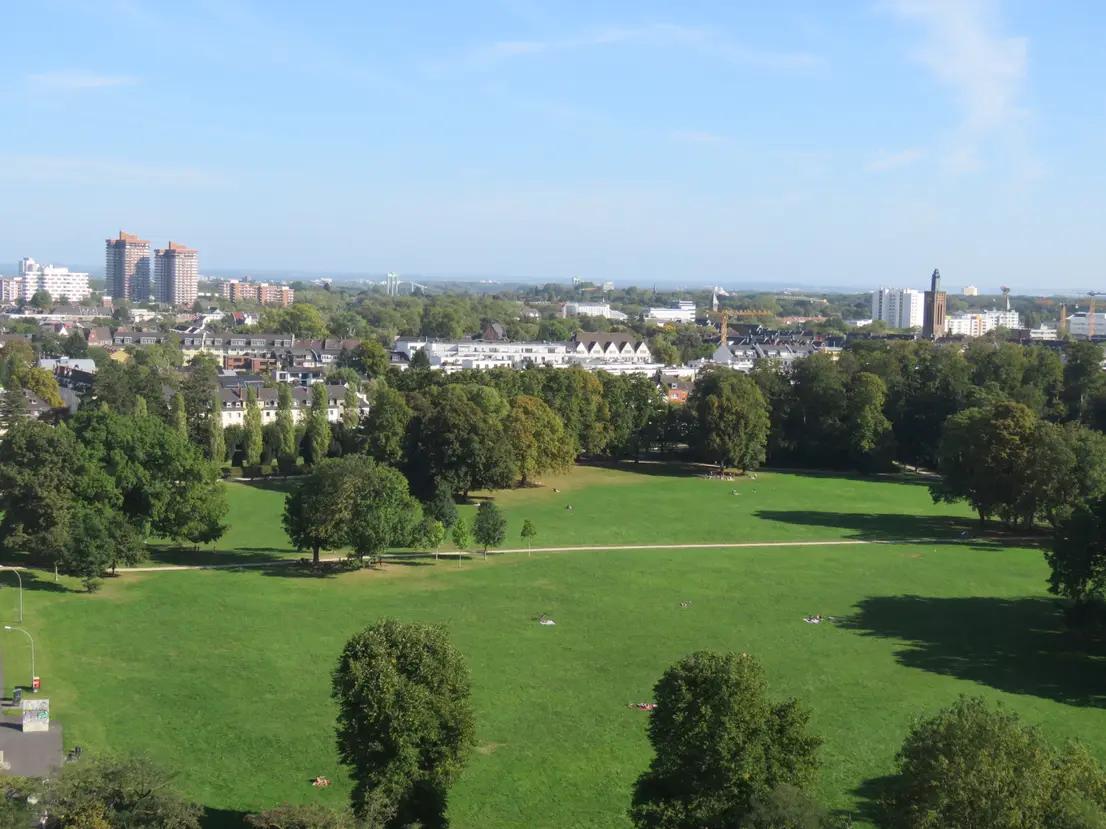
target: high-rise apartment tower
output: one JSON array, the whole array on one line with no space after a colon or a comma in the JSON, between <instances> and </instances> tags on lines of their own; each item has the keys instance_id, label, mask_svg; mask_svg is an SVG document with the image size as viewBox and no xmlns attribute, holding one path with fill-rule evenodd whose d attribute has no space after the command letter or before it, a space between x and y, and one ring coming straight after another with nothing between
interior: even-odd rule
<instances>
[{"instance_id":1,"label":"high-rise apartment tower","mask_svg":"<svg viewBox=\"0 0 1106 829\"><path fill-rule=\"evenodd\" d=\"M175 242L170 241L168 247L155 250L155 297L157 301L177 306L192 306L197 299L198 276L198 251Z\"/></svg>"},{"instance_id":2,"label":"high-rise apartment tower","mask_svg":"<svg viewBox=\"0 0 1106 829\"><path fill-rule=\"evenodd\" d=\"M106 264L105 273L107 287L113 298L135 301L144 301L150 296L150 243L135 235L120 231L117 239L106 239Z\"/></svg>"}]
</instances>

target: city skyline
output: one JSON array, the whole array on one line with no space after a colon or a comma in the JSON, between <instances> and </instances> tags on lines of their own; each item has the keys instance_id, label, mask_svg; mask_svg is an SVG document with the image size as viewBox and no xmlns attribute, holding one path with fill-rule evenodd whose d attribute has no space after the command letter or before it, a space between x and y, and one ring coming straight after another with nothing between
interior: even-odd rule
<instances>
[{"instance_id":1,"label":"city skyline","mask_svg":"<svg viewBox=\"0 0 1106 829\"><path fill-rule=\"evenodd\" d=\"M368 12L351 3L333 3L310 17L296 6L247 2L176 7L136 2L61 3L11 9L0 104L10 116L0 130L0 188L19 195L0 204L0 259L28 256L83 267L95 262L103 228L136 227L149 239L187 238L217 272L406 273L424 276L563 280L575 274L594 282L854 286L888 283L918 286L936 265L952 286L1093 289L1103 265L1094 218L1105 207L1095 152L1106 125L1102 102L1074 91L1103 68L1094 46L1106 25L1093 8L1044 9L1016 2L910 0L736 8L718 3L678 10L652 3L551 6L519 2L441 10L432 18L399 7ZM152 34L178 32L174 53L162 54ZM51 31L51 50L35 46Z\"/></svg>"}]
</instances>

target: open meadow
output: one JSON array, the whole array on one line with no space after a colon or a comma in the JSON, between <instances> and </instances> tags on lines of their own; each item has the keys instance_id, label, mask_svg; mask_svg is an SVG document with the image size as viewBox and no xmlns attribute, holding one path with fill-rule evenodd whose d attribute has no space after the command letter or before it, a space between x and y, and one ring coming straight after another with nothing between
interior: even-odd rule
<instances>
[{"instance_id":1,"label":"open meadow","mask_svg":"<svg viewBox=\"0 0 1106 829\"><path fill-rule=\"evenodd\" d=\"M208 808L211 826L236 826L241 813L284 801L344 804L348 788L335 754L329 679L339 651L350 634L382 616L444 624L468 660L479 745L449 799L455 829L494 827L626 827L631 784L648 763L647 714L626 704L650 700L652 685L670 663L696 649L749 651L764 663L773 696L798 696L813 712L812 731L824 737L819 792L831 806L863 817L870 781L888 773L912 717L970 693L1001 700L1057 741L1079 737L1104 761L1102 652L1089 653L1064 633L1060 608L1045 592L1046 567L1039 550L978 537L966 508L933 504L924 485L911 481L774 473L732 482L704 480L670 467L644 465L635 469L580 468L541 487L495 494L509 520L508 546L517 548L523 518L537 525L536 546L704 544L814 541L812 546L542 553L388 563L383 569L319 576L295 567L131 574L108 580L94 596L42 573L25 573L26 627L37 637L39 673L70 747L145 751L178 773L181 788ZM210 552L159 551L159 561L231 561L293 555L280 528L280 489L230 484L232 529ZM26 640L0 636L7 686L27 680ZM0 612L11 619L17 605L13 578L0 575ZM804 625L811 612L840 618L836 624ZM317 775L331 776L336 786L317 791L308 782ZM535 624L543 611L558 622L554 628Z\"/></svg>"}]
</instances>

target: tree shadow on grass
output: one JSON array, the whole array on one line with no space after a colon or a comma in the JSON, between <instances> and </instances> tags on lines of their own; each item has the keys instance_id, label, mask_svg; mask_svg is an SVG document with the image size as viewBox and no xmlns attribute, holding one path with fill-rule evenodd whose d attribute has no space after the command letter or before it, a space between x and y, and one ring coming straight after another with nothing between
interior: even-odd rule
<instances>
[{"instance_id":1,"label":"tree shadow on grass","mask_svg":"<svg viewBox=\"0 0 1106 829\"><path fill-rule=\"evenodd\" d=\"M285 494L291 492L300 484L306 480L306 476L294 476L286 479L246 479L232 481L234 483L261 490L279 492Z\"/></svg>"},{"instance_id":2,"label":"tree shadow on grass","mask_svg":"<svg viewBox=\"0 0 1106 829\"><path fill-rule=\"evenodd\" d=\"M1061 601L1036 597L1011 598L977 597L937 598L905 595L867 598L859 603L855 614L840 622L839 626L869 636L899 640L903 643L894 656L901 665L984 684L1005 692L1038 696L1074 706L1106 707L1106 685L1101 679L1106 671L1106 642L1082 636L1067 629Z\"/></svg>"},{"instance_id":3,"label":"tree shadow on grass","mask_svg":"<svg viewBox=\"0 0 1106 829\"><path fill-rule=\"evenodd\" d=\"M1004 535L990 529L981 532L977 521L969 517L938 515L921 515L894 513L859 513L805 510L759 510L754 513L758 519L783 523L809 526L838 528L852 531L848 537L863 540L913 543L937 541L967 545L980 549L990 549L1006 546L1012 543ZM1028 543L1023 534L1019 534L1017 544L1021 546ZM1042 535L1041 541L1048 540Z\"/></svg>"},{"instance_id":4,"label":"tree shadow on grass","mask_svg":"<svg viewBox=\"0 0 1106 829\"><path fill-rule=\"evenodd\" d=\"M891 792L891 788L896 779L895 775L890 774L862 781L852 792L859 800L855 808L847 810L836 810L834 816L840 819L848 818L854 821L860 820L873 825L880 825L883 815L882 805L885 799Z\"/></svg>"},{"instance_id":5,"label":"tree shadow on grass","mask_svg":"<svg viewBox=\"0 0 1106 829\"><path fill-rule=\"evenodd\" d=\"M228 550L198 549L176 546L149 547L147 556L150 562L157 564L178 565L214 565L259 564L288 560L288 553L270 548L250 548L240 547Z\"/></svg>"},{"instance_id":6,"label":"tree shadow on grass","mask_svg":"<svg viewBox=\"0 0 1106 829\"><path fill-rule=\"evenodd\" d=\"M22 580L22 589L29 591L39 591L61 593L85 592L82 590L76 590L63 583L54 581L52 574L42 573L27 569L21 566L18 572ZM19 588L19 582L11 572L0 571L0 590L6 587Z\"/></svg>"},{"instance_id":7,"label":"tree shadow on grass","mask_svg":"<svg viewBox=\"0 0 1106 829\"><path fill-rule=\"evenodd\" d=\"M241 829L246 826L245 819L247 813L239 810L222 809L205 806L200 822L203 829Z\"/></svg>"}]
</instances>

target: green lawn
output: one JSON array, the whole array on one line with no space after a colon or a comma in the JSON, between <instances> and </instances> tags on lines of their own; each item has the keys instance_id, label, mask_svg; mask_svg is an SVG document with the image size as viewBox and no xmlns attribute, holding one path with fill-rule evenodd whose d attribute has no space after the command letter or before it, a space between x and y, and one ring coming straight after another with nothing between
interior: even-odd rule
<instances>
[{"instance_id":1,"label":"green lawn","mask_svg":"<svg viewBox=\"0 0 1106 829\"><path fill-rule=\"evenodd\" d=\"M835 808L862 809L864 783L887 772L912 716L971 692L1002 700L1057 739L1080 737L1104 760L1102 653L1086 654L1064 636L1057 608L1044 592L1046 569L1039 551L957 538L968 523L963 509L932 505L924 486L774 473L738 483L584 468L544 488L504 493L497 498L509 515L513 545L524 516L536 522L539 545L879 538L900 542L874 545L514 555L494 559L390 564L384 570L315 578L290 570L232 570L138 575L112 580L95 596L57 590L50 576L26 577L27 626L39 645L39 671L70 746L144 750L179 772L184 790L210 808L214 825L232 825L236 813L285 800L341 804L347 789L334 753L329 674L345 638L382 615L445 624L464 653L472 672L479 747L451 797L453 827L624 827L631 783L648 762L647 715L625 705L650 699L653 682L677 658L697 648L748 650L765 664L774 694L799 696L814 711L813 729L825 737L819 791ZM221 556L287 553L279 524L280 493L231 484L234 530L218 547ZM8 686L28 672L24 638L0 635ZM813 611L847 618L840 625L807 626L800 617ZM16 595L1 575L0 612L11 614ZM314 791L307 781L319 773L336 780L333 789ZM903 543L906 538L949 536L949 543ZM547 629L532 620L545 611L559 623Z\"/></svg>"}]
</instances>

